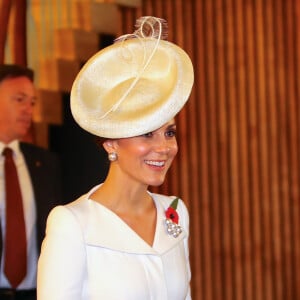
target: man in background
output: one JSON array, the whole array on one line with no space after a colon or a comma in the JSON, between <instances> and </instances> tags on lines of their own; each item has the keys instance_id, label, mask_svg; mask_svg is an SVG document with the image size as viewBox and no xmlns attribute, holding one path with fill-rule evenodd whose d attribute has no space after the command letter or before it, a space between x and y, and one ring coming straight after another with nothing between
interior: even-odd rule
<instances>
[{"instance_id":1,"label":"man in background","mask_svg":"<svg viewBox=\"0 0 300 300\"><path fill-rule=\"evenodd\" d=\"M16 65L0 65L0 218L1 232L0 255L1 260L0 271L0 299L21 300L36 300L36 267L42 241L44 236L46 221L49 211L55 206L61 204L61 173L59 161L55 154L34 145L22 142L29 130L32 122L33 111L36 100L36 92L33 81L34 75L32 70ZM14 187L9 178L13 172L17 174L18 188ZM16 204L16 198L20 198L20 204ZM23 215L19 217L20 210ZM9 169L14 168L15 172ZM22 242L27 244L22 246ZM14 253L17 248L18 253Z\"/></svg>"}]
</instances>

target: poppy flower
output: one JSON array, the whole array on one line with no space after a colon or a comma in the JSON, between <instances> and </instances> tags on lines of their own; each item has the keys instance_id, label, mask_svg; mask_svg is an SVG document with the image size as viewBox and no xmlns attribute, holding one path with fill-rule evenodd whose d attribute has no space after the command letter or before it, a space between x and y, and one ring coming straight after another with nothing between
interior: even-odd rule
<instances>
[{"instance_id":1,"label":"poppy flower","mask_svg":"<svg viewBox=\"0 0 300 300\"><path fill-rule=\"evenodd\" d=\"M175 198L165 212L166 219L165 221L167 232L168 234L174 236L172 237L177 238L180 234L182 231L182 229L180 225L178 225L179 220L179 216L176 210L177 208L179 198Z\"/></svg>"},{"instance_id":2,"label":"poppy flower","mask_svg":"<svg viewBox=\"0 0 300 300\"><path fill-rule=\"evenodd\" d=\"M179 217L177 212L174 208L170 206L166 211L166 217L167 219L171 219L174 223L178 224Z\"/></svg>"},{"instance_id":3,"label":"poppy flower","mask_svg":"<svg viewBox=\"0 0 300 300\"><path fill-rule=\"evenodd\" d=\"M178 205L178 201L179 199L177 196L172 202L168 208L165 213L167 219L171 219L174 223L178 224L179 218L178 214L176 210Z\"/></svg>"}]
</instances>

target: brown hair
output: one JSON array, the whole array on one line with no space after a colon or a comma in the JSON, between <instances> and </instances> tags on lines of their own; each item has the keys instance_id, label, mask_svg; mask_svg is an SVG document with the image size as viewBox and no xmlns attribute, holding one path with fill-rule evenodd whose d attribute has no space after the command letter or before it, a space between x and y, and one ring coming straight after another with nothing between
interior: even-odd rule
<instances>
[{"instance_id":1,"label":"brown hair","mask_svg":"<svg viewBox=\"0 0 300 300\"><path fill-rule=\"evenodd\" d=\"M23 66L12 64L0 64L0 82L8 78L26 77L31 81L33 82L34 80L34 71L29 68Z\"/></svg>"}]
</instances>

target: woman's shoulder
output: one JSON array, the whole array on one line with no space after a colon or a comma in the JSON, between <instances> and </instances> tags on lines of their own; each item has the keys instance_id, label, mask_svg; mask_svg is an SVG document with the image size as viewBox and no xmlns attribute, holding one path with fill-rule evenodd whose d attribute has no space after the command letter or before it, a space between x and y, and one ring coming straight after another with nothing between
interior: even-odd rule
<instances>
[{"instance_id":1,"label":"woman's shoulder","mask_svg":"<svg viewBox=\"0 0 300 300\"><path fill-rule=\"evenodd\" d=\"M154 193L150 193L154 200L158 201L166 208L168 208L171 204L173 201L177 201L178 199L178 208L182 206L182 207L186 208L186 206L184 202L180 197L172 195L172 196L161 194Z\"/></svg>"},{"instance_id":2,"label":"woman's shoulder","mask_svg":"<svg viewBox=\"0 0 300 300\"><path fill-rule=\"evenodd\" d=\"M82 196L75 200L66 204L62 205L55 206L50 212L48 216L48 223L54 220L57 222L60 220L63 222L67 220L66 224L67 223L71 221L70 220L76 218L78 214L84 213L88 204L88 199L87 195L82 195Z\"/></svg>"}]
</instances>

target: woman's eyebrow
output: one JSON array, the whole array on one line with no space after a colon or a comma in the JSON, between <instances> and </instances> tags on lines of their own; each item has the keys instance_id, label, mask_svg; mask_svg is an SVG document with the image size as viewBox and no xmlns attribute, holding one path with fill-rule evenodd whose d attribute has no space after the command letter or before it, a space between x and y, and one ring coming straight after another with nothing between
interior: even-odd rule
<instances>
[{"instance_id":1,"label":"woman's eyebrow","mask_svg":"<svg viewBox=\"0 0 300 300\"><path fill-rule=\"evenodd\" d=\"M166 128L170 129L168 128L174 128L175 127L176 129L176 125L177 124L173 123L167 126L169 127Z\"/></svg>"}]
</instances>

